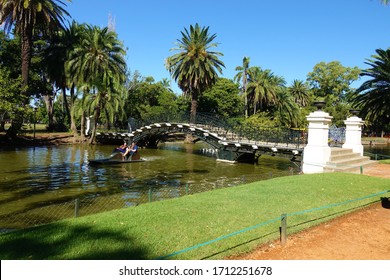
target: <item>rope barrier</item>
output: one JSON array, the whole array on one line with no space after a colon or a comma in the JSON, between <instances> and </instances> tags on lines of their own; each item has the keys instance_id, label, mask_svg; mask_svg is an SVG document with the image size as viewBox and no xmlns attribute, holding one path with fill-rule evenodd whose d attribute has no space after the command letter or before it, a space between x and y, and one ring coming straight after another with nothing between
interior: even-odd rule
<instances>
[{"instance_id":1,"label":"rope barrier","mask_svg":"<svg viewBox=\"0 0 390 280\"><path fill-rule=\"evenodd\" d=\"M202 247L216 242L242 233L251 230L265 225L274 222L281 220L279 216L278 218L272 219L258 224L241 230L231 233L227 235L221 236L215 239L189 247L179 251L163 256L157 258L157 260L159 260L166 259L179 254L183 253Z\"/></svg>"},{"instance_id":2,"label":"rope barrier","mask_svg":"<svg viewBox=\"0 0 390 280\"><path fill-rule=\"evenodd\" d=\"M370 198L390 192L390 190L386 190L386 191L381 192L358 198L345 201L344 202L336 203L331 204L319 207L301 211L292 213L291 214L287 214L287 216L294 216L321 210L339 206L355 202Z\"/></svg>"},{"instance_id":3,"label":"rope barrier","mask_svg":"<svg viewBox=\"0 0 390 280\"><path fill-rule=\"evenodd\" d=\"M156 258L156 260L160 260L167 259L174 256L205 246L219 241L228 238L260 227L274 222L280 221L281 217L276 218L272 219L260 223L250 227L245 228L241 230L222 236L187 248ZM289 216L294 216L312 212L330 208L355 202L370 198L390 192L390 190L384 191L358 198L349 200L343 202L331 204L319 207L309 209L288 214L285 215Z\"/></svg>"}]
</instances>

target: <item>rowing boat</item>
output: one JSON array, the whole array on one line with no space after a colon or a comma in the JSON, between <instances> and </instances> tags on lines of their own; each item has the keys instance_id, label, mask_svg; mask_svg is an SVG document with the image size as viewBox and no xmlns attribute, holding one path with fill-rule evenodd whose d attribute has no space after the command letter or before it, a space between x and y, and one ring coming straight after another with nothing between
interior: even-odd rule
<instances>
[{"instance_id":1,"label":"rowing boat","mask_svg":"<svg viewBox=\"0 0 390 280\"><path fill-rule=\"evenodd\" d=\"M102 164L118 164L133 163L137 163L147 161L143 158L140 158L139 156L134 159L130 158L125 160L119 159L118 160L118 155L120 155L120 153L116 152L115 152L109 156L110 157L99 159L93 159L89 160L89 163L93 165Z\"/></svg>"},{"instance_id":2,"label":"rowing boat","mask_svg":"<svg viewBox=\"0 0 390 280\"><path fill-rule=\"evenodd\" d=\"M121 160L115 159L106 158L102 159L99 159L89 160L89 163L92 164L120 164L133 163L143 162L147 161L143 158L142 158L135 160Z\"/></svg>"}]
</instances>

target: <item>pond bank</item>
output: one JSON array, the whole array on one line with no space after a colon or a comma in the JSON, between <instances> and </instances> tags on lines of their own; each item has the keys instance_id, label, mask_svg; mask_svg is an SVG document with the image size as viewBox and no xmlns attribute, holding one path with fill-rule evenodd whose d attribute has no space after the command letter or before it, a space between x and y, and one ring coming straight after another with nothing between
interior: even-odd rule
<instances>
[{"instance_id":1,"label":"pond bank","mask_svg":"<svg viewBox=\"0 0 390 280\"><path fill-rule=\"evenodd\" d=\"M14 141L10 141L6 136L5 132L0 132L0 143L1 147L24 147L41 146L60 145L71 144L75 144L80 143L73 136L70 132L55 132L51 133L47 132L43 133L36 133L35 140L33 134L29 133L20 136Z\"/></svg>"}]
</instances>

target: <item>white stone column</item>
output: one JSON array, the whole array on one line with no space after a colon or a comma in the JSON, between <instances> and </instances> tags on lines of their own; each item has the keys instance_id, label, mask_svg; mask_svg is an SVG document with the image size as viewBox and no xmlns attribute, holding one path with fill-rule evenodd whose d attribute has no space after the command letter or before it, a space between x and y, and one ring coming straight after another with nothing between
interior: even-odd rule
<instances>
[{"instance_id":1,"label":"white stone column","mask_svg":"<svg viewBox=\"0 0 390 280\"><path fill-rule=\"evenodd\" d=\"M324 167L329 160L331 152L328 143L329 125L331 121L332 117L327 113L320 110L313 112L306 117L309 123L308 130L308 144L304 149L303 160L303 164L302 171L307 174L314 173L321 173L324 171Z\"/></svg>"},{"instance_id":2,"label":"white stone column","mask_svg":"<svg viewBox=\"0 0 390 280\"><path fill-rule=\"evenodd\" d=\"M346 128L345 142L342 146L342 148L345 148L352 149L354 153L359 153L362 157L364 149L362 144L361 143L361 129L364 122L362 119L356 116L351 116L344 121Z\"/></svg>"}]
</instances>

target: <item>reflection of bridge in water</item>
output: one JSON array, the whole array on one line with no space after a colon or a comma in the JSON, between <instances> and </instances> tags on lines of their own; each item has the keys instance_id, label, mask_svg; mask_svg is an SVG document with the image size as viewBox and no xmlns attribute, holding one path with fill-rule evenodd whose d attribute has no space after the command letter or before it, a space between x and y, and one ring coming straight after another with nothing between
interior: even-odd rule
<instances>
[{"instance_id":1,"label":"reflection of bridge in water","mask_svg":"<svg viewBox=\"0 0 390 280\"><path fill-rule=\"evenodd\" d=\"M155 122L151 124L142 126L128 133L97 133L97 140L100 142L111 142L115 140L120 141L125 140L138 142L141 146L154 147L170 135L179 133L192 135L195 143L197 141L203 141L212 146L215 152L217 160L232 162L255 162L263 154L277 155L289 157L293 160L300 160L302 154L306 139L301 131L274 128L268 129L254 130L235 128L225 125L221 122L210 121L210 117L205 121L201 118L197 118L197 124L192 124L181 122Z\"/></svg>"}]
</instances>

